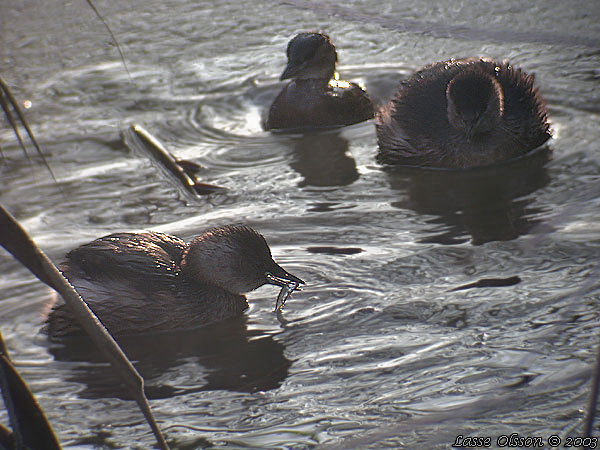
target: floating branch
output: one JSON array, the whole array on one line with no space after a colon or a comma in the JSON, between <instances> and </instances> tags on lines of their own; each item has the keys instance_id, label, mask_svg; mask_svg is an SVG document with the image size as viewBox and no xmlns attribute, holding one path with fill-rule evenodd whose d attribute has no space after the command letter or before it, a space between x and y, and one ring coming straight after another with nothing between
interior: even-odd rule
<instances>
[{"instance_id":1,"label":"floating branch","mask_svg":"<svg viewBox=\"0 0 600 450\"><path fill-rule=\"evenodd\" d=\"M220 191L225 189L219 186L208 184L198 181L193 173L201 168L199 165L185 160L179 160L169 153L165 147L154 136L141 126L133 124L129 130L131 135L141 144L140 147L149 154L151 158L167 171L170 175L174 176L183 187L189 192L196 196L201 195L205 195Z\"/></svg>"}]
</instances>

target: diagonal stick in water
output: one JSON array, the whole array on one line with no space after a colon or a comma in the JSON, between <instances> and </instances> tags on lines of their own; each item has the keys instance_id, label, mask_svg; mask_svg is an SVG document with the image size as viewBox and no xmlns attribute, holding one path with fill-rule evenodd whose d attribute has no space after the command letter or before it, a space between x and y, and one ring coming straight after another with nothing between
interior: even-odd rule
<instances>
[{"instance_id":1,"label":"diagonal stick in water","mask_svg":"<svg viewBox=\"0 0 600 450\"><path fill-rule=\"evenodd\" d=\"M156 422L144 393L144 380L134 367L106 329L82 299L74 288L29 236L12 215L0 205L0 244L42 281L59 292L69 306L82 327L90 337L98 348L111 363L131 392L150 426L157 441L162 450L168 450L169 448Z\"/></svg>"}]
</instances>

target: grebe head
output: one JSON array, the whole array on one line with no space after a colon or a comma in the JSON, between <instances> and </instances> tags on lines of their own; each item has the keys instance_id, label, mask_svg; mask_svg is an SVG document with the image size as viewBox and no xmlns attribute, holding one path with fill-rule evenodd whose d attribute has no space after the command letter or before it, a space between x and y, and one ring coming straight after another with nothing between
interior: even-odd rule
<instances>
[{"instance_id":1,"label":"grebe head","mask_svg":"<svg viewBox=\"0 0 600 450\"><path fill-rule=\"evenodd\" d=\"M463 132L469 140L475 136L483 134L497 127L503 117L504 103L504 95L502 87L497 79L492 75L475 66L466 69L454 77L448 85L446 91L448 120L455 129Z\"/></svg>"},{"instance_id":2,"label":"grebe head","mask_svg":"<svg viewBox=\"0 0 600 450\"><path fill-rule=\"evenodd\" d=\"M312 78L329 80L333 77L337 60L337 55L335 47L328 36L320 33L312 32L305 32L297 35L288 43L287 52L288 62L286 67L280 78L282 80L291 78L304 79Z\"/></svg>"},{"instance_id":3,"label":"grebe head","mask_svg":"<svg viewBox=\"0 0 600 450\"><path fill-rule=\"evenodd\" d=\"M232 293L241 294L251 291L265 284L272 284L283 286L291 282L298 283L304 283L301 279L287 272L276 263L272 258L269 247L264 237L249 227L241 226L225 226L212 229L193 239L183 256L181 264L182 272L188 279L204 283L214 284Z\"/></svg>"}]
</instances>

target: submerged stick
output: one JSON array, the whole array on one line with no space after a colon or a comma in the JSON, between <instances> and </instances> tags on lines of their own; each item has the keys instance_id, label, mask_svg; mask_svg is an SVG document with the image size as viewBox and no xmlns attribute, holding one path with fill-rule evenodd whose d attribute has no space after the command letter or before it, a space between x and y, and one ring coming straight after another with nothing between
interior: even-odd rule
<instances>
[{"instance_id":1,"label":"submerged stick","mask_svg":"<svg viewBox=\"0 0 600 450\"><path fill-rule=\"evenodd\" d=\"M144 380L137 371L112 337L69 282L30 237L11 214L0 205L0 244L42 281L60 293L69 306L82 327L104 355L111 363L130 390L150 426L161 449L168 450L169 448L156 422L144 393Z\"/></svg>"},{"instance_id":2,"label":"submerged stick","mask_svg":"<svg viewBox=\"0 0 600 450\"><path fill-rule=\"evenodd\" d=\"M449 292L452 292L474 288L497 287L501 287L512 286L517 284L521 282L520 277L516 276L505 278L489 278L481 279L475 282L459 286L455 288L449 290Z\"/></svg>"}]
</instances>

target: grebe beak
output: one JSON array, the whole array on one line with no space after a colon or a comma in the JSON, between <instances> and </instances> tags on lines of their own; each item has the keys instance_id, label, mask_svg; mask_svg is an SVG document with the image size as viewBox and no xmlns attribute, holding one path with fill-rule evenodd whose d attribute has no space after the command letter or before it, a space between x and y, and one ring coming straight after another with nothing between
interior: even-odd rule
<instances>
[{"instance_id":1,"label":"grebe beak","mask_svg":"<svg viewBox=\"0 0 600 450\"><path fill-rule=\"evenodd\" d=\"M289 273L279 266L276 263L272 270L265 273L266 278L268 283L282 287L290 284L291 283L301 284L305 284L305 282L299 278Z\"/></svg>"}]
</instances>

